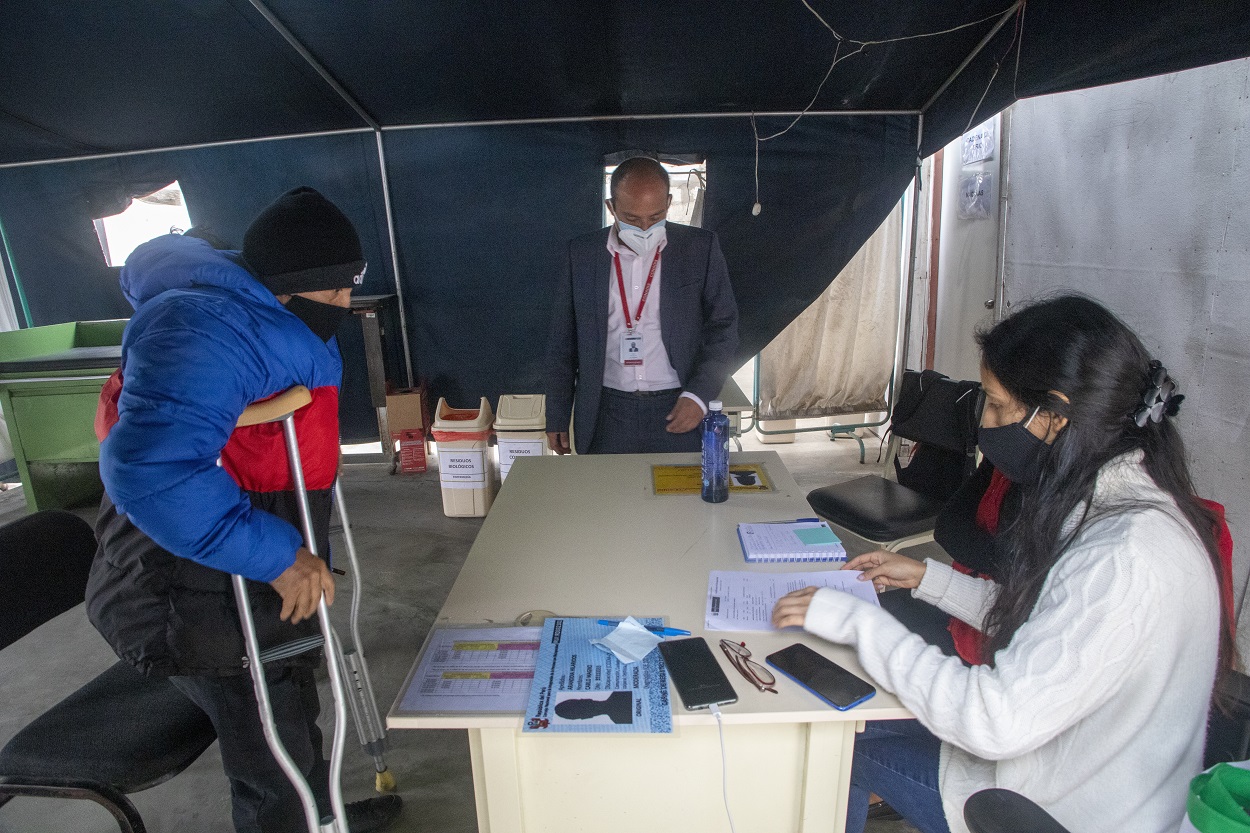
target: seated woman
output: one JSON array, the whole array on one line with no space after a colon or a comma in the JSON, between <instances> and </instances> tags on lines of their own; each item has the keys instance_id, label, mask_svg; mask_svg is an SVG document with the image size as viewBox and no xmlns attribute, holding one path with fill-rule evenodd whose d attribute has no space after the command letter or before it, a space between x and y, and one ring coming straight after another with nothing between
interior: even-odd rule
<instances>
[{"instance_id":1,"label":"seated woman","mask_svg":"<svg viewBox=\"0 0 1250 833\"><path fill-rule=\"evenodd\" d=\"M1181 400L1165 371L1121 321L1095 302L1071 295L1029 305L979 337L986 402L978 443L987 458L1019 485L1021 500L1015 520L999 530L1003 553L996 582L957 572L942 564L877 551L852 562L876 585L915 588L918 596L984 632L986 664L969 667L925 642L880 608L835 590L808 588L782 597L772 615L777 627L800 626L831 641L854 646L865 670L918 717L916 721L872 721L855 745L847 831L862 831L869 791L878 793L921 831L964 831L963 802L976 790L997 786L1023 793L1072 829L1148 833L1176 830L1184 814L1187 781L1201 770L1206 720L1216 672L1229 668L1233 651L1229 618L1221 613L1214 516L1193 494L1181 439L1170 420Z\"/></svg>"}]
</instances>

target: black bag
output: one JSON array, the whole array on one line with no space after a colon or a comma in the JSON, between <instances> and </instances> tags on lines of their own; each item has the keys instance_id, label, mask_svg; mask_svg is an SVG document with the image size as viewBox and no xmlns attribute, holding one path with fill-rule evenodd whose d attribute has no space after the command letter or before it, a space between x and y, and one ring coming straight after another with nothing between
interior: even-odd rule
<instances>
[{"instance_id":1,"label":"black bag","mask_svg":"<svg viewBox=\"0 0 1250 833\"><path fill-rule=\"evenodd\" d=\"M982 400L981 383L973 381L957 381L933 370L916 371L908 370L904 374L892 414L890 431L917 444L908 466L902 466L896 457L894 463L898 482L936 500L945 501L975 469L975 452Z\"/></svg>"}]
</instances>

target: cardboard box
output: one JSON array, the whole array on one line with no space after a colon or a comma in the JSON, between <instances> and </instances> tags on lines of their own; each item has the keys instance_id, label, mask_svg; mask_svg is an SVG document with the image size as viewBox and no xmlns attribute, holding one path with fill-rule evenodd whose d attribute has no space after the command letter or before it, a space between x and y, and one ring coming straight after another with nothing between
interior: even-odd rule
<instances>
[{"instance_id":1,"label":"cardboard box","mask_svg":"<svg viewBox=\"0 0 1250 833\"><path fill-rule=\"evenodd\" d=\"M404 430L399 433L399 471L403 473L422 473L427 471L427 462L426 443L424 432L420 430Z\"/></svg>"},{"instance_id":2,"label":"cardboard box","mask_svg":"<svg viewBox=\"0 0 1250 833\"><path fill-rule=\"evenodd\" d=\"M432 418L426 386L422 385L415 388L399 390L386 396L387 423L393 441L401 441L401 433L405 431L420 431L423 435L428 432L432 422Z\"/></svg>"}]
</instances>

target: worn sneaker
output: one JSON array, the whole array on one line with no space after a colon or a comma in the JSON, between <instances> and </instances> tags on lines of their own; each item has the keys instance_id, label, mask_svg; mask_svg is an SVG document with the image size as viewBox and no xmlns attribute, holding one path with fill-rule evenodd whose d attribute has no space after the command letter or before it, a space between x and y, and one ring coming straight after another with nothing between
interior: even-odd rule
<instances>
[{"instance_id":1,"label":"worn sneaker","mask_svg":"<svg viewBox=\"0 0 1250 833\"><path fill-rule=\"evenodd\" d=\"M347 826L351 833L372 833L385 830L399 817L402 806L402 798L396 794L392 794L349 803L345 806Z\"/></svg>"}]
</instances>

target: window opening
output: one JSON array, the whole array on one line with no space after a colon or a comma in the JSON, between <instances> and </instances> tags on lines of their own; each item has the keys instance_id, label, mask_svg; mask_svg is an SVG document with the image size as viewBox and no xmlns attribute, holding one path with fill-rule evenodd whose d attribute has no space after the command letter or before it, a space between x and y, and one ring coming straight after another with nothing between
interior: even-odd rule
<instances>
[{"instance_id":1,"label":"window opening","mask_svg":"<svg viewBox=\"0 0 1250 833\"><path fill-rule=\"evenodd\" d=\"M670 192L672 196L672 204L667 216L668 221L699 227L701 226L705 191L707 186L707 169L705 161L697 164L675 164L661 163L670 176ZM610 179L618 164L605 165L603 190L604 200L610 198ZM604 225L609 225L614 221L605 204L602 212Z\"/></svg>"},{"instance_id":2,"label":"window opening","mask_svg":"<svg viewBox=\"0 0 1250 833\"><path fill-rule=\"evenodd\" d=\"M173 232L181 232L190 227L189 215L179 183L176 181L148 195L132 199L128 207L121 213L93 221L106 263L110 266L121 266L133 250L142 243L161 235Z\"/></svg>"}]
</instances>

